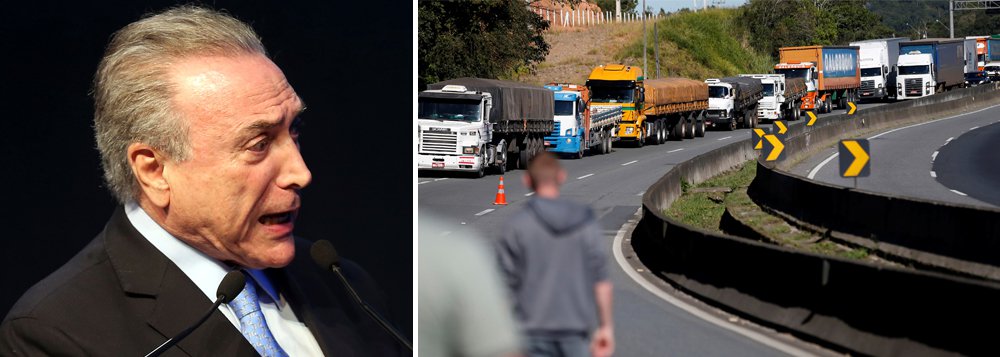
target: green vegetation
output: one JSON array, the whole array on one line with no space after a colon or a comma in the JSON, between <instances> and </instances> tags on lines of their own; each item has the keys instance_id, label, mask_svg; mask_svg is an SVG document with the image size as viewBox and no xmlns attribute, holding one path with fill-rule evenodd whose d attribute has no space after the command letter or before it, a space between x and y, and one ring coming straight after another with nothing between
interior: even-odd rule
<instances>
[{"instance_id":1,"label":"green vegetation","mask_svg":"<svg viewBox=\"0 0 1000 357\"><path fill-rule=\"evenodd\" d=\"M881 38L891 36L893 31L888 27L882 24L881 17L867 8L867 0L791 0L785 1L763 0L750 0L747 4L739 8L738 22L746 28L751 44L758 50L776 58L780 47L814 45L846 45L852 41Z\"/></svg>"},{"instance_id":2,"label":"green vegetation","mask_svg":"<svg viewBox=\"0 0 1000 357\"><path fill-rule=\"evenodd\" d=\"M705 11L693 12L683 10L659 21L656 26L660 56L660 77L675 76L697 79L728 76L744 73L769 73L774 63L771 57L752 48L746 39L745 30L738 22L738 9L710 9ZM617 56L620 62L641 65L642 59L642 37L640 32L631 45L625 47ZM647 78L656 78L653 25L650 23L647 27L649 43L647 57L650 69L646 71Z\"/></svg>"},{"instance_id":3,"label":"green vegetation","mask_svg":"<svg viewBox=\"0 0 1000 357\"><path fill-rule=\"evenodd\" d=\"M949 23L948 0L873 0L868 2L868 8L873 12L882 16L884 24L891 28L897 36L909 37L913 39L923 38L925 34L930 38L940 37L949 38ZM984 10L954 11L955 37L990 35L1000 33L1000 18Z\"/></svg>"},{"instance_id":4,"label":"green vegetation","mask_svg":"<svg viewBox=\"0 0 1000 357\"><path fill-rule=\"evenodd\" d=\"M781 218L764 211L751 200L746 191L756 173L756 161L748 161L738 169L718 175L696 186L692 186L686 182L681 182L683 195L674 202L665 214L687 224L713 232L721 233L720 224L722 216L727 209L735 218L751 227L766 237L772 243L814 253L836 256L852 259L869 259L869 251L863 248L852 248L837 244L810 231L799 229Z\"/></svg>"},{"instance_id":5,"label":"green vegetation","mask_svg":"<svg viewBox=\"0 0 1000 357\"><path fill-rule=\"evenodd\" d=\"M719 190L704 192L705 189L716 188L723 188L728 191L748 186L755 176L756 170L756 161L749 161L736 170L718 175L698 185L693 187L686 181L681 182L682 189L685 193L674 202L665 214L688 224L711 231L720 232L719 223L725 208L723 203L726 198L726 193Z\"/></svg>"},{"instance_id":6,"label":"green vegetation","mask_svg":"<svg viewBox=\"0 0 1000 357\"><path fill-rule=\"evenodd\" d=\"M544 60L549 48L542 35L548 27L548 23L527 8L522 0L479 0L457 1L429 0L418 2L418 89L424 89L428 84L449 79L468 76L488 78L509 79L533 71L535 64Z\"/></svg>"}]
</instances>

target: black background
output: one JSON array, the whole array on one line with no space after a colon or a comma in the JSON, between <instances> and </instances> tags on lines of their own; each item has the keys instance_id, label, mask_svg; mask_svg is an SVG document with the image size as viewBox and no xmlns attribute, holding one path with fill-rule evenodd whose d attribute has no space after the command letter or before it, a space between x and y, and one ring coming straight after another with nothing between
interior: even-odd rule
<instances>
[{"instance_id":1,"label":"black background","mask_svg":"<svg viewBox=\"0 0 1000 357\"><path fill-rule=\"evenodd\" d=\"M389 299L391 317L405 334L412 331L412 178L410 121L412 109L412 4L405 2L381 6L359 1L269 2L214 1L207 6L226 10L256 29L274 62L282 69L292 86L308 105L300 147L314 180L303 192L303 205L295 234L311 239L329 239L343 256L360 264L375 278ZM99 233L117 204L104 186L91 126L93 105L87 90L111 33L145 14L172 6L177 1L48 2L5 4L0 12L0 170L0 245L0 312L4 315L25 290L59 267Z\"/></svg>"}]
</instances>

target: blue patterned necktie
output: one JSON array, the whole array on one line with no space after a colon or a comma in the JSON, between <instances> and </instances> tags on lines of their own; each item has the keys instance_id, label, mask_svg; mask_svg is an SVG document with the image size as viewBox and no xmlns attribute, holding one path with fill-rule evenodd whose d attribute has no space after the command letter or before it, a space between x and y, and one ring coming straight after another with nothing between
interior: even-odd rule
<instances>
[{"instance_id":1,"label":"blue patterned necktie","mask_svg":"<svg viewBox=\"0 0 1000 357\"><path fill-rule=\"evenodd\" d=\"M254 280L248 276L246 284L243 291L232 301L228 305L232 308L240 322L240 331L262 357L288 357L275 340L268 327L261 310L255 285Z\"/></svg>"}]
</instances>

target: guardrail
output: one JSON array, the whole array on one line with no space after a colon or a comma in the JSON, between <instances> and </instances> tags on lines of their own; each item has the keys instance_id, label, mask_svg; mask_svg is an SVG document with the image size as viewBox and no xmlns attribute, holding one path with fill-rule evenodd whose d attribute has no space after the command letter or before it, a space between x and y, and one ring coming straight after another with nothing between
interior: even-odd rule
<instances>
[{"instance_id":1,"label":"guardrail","mask_svg":"<svg viewBox=\"0 0 1000 357\"><path fill-rule=\"evenodd\" d=\"M832 237L875 250L880 253L907 260L932 268L996 280L1000 280L1000 224L1000 210L890 195L822 183L781 170L791 164L768 165L758 164L757 175L748 190L750 197L758 204L828 231ZM791 163L819 148L827 147L864 128L858 126L862 118L869 125L886 127L902 121L910 122L917 118L932 118L956 112L965 112L1000 103L1000 96L993 85L953 92L953 96L965 94L924 106L910 105L898 109L872 110L852 118L838 118L828 126L785 140L786 149L793 153L786 162Z\"/></svg>"},{"instance_id":2,"label":"guardrail","mask_svg":"<svg viewBox=\"0 0 1000 357\"><path fill-rule=\"evenodd\" d=\"M632 236L632 243L638 257L649 269L679 288L702 299L739 312L761 323L787 329L804 338L822 341L853 352L876 355L983 354L995 352L992 329L979 327L982 321L996 321L1000 316L1000 284L937 273L879 266L868 263L796 251L743 238L709 232L676 221L662 213L681 193L681 181L696 184L756 156L748 140L731 144L675 166L646 191L643 197L643 216ZM864 111L859 116L887 107L884 111L920 112L919 105L934 105L965 96L972 97L981 93L974 90L960 93L947 93L925 100L892 104ZM860 129L892 124L868 121L862 126L856 117L831 119L827 117L802 139L807 143L822 130L836 132L856 123ZM804 155L809 145L787 148Z\"/></svg>"}]
</instances>

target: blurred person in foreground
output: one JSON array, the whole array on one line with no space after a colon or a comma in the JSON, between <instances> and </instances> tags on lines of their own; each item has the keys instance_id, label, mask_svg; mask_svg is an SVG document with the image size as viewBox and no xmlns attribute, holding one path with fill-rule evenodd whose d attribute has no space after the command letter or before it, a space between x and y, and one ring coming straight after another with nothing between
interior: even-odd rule
<instances>
[{"instance_id":1,"label":"blurred person in foreground","mask_svg":"<svg viewBox=\"0 0 1000 357\"><path fill-rule=\"evenodd\" d=\"M71 260L25 293L0 324L0 356L142 356L193 324L209 310L209 318L165 354L200 356L359 356L400 355L400 346L367 317L329 270L314 264L309 255L309 242L291 234L301 202L299 191L311 182L311 174L298 150L299 116L306 107L276 65L267 56L259 38L248 25L228 15L201 7L179 6L134 22L114 33L94 76L94 128L107 186L120 203L102 232ZM233 301L211 310L219 283L230 270L239 270L247 281ZM346 276L376 309L384 310L373 283L359 267L346 261L341 264Z\"/></svg>"},{"instance_id":2,"label":"blurred person in foreground","mask_svg":"<svg viewBox=\"0 0 1000 357\"><path fill-rule=\"evenodd\" d=\"M447 225L443 221L422 212L418 222L419 286L418 295L419 355L445 357L494 357L519 355L520 345L517 329L504 288L488 247L481 236L464 229Z\"/></svg>"},{"instance_id":3,"label":"blurred person in foreground","mask_svg":"<svg viewBox=\"0 0 1000 357\"><path fill-rule=\"evenodd\" d=\"M495 244L503 276L513 296L515 314L520 322L527 339L526 352L527 356L610 356L614 349L614 336L612 322L612 286L607 273L607 256L603 247L604 241L592 210L585 206L560 198L560 187L567 177L553 153L542 152L529 163L527 174L523 175L524 184L534 190L535 196L526 203L524 210L514 215Z\"/></svg>"}]
</instances>

